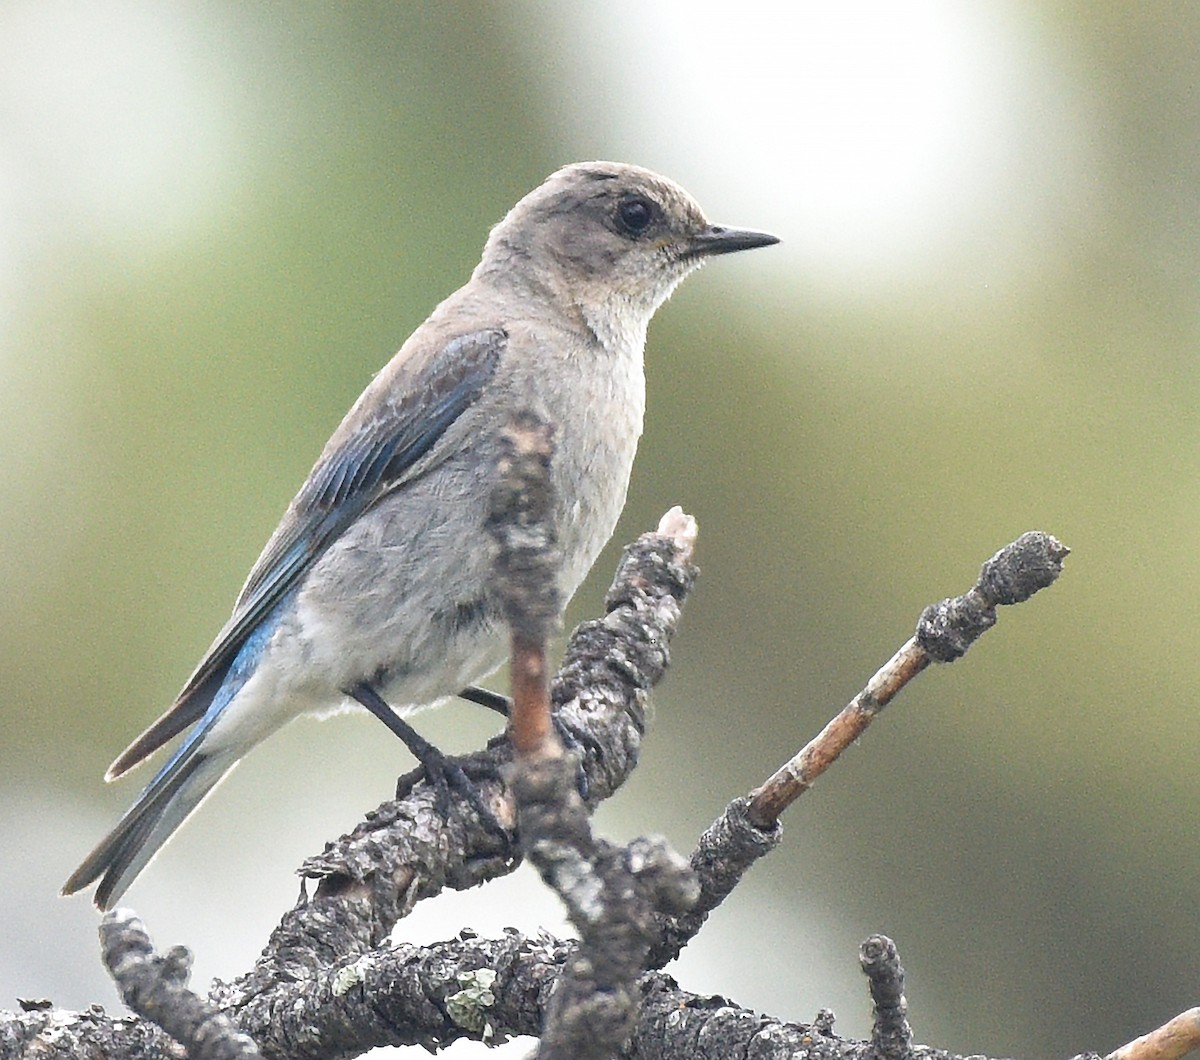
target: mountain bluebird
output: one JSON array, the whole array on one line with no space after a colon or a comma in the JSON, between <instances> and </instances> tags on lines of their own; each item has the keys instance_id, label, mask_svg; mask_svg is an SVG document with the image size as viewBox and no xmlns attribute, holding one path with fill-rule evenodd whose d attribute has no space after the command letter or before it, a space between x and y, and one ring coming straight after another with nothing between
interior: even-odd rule
<instances>
[{"instance_id":1,"label":"mountain bluebird","mask_svg":"<svg viewBox=\"0 0 1200 1060\"><path fill-rule=\"evenodd\" d=\"M66 882L64 894L99 880L95 904L109 909L205 796L254 745L301 713L332 712L356 700L402 734L430 769L445 762L401 720L401 715L459 694L483 702L501 699L473 686L506 658L506 632L489 584L492 551L484 526L499 432L514 412L531 407L555 425L557 446L552 469L562 561L559 589L569 600L612 533L623 506L644 411L643 347L650 318L681 280L710 256L774 244L773 235L712 225L689 195L673 182L638 167L606 161L565 166L524 198L492 230L469 282L439 305L365 390L333 435L251 571L229 619L172 706L115 760L105 779L118 777L190 726L186 737L116 826Z\"/></svg>"}]
</instances>

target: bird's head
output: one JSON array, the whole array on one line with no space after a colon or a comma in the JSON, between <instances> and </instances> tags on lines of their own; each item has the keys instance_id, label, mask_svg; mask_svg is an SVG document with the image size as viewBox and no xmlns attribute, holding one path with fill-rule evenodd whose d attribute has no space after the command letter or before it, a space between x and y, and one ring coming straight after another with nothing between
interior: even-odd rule
<instances>
[{"instance_id":1,"label":"bird's head","mask_svg":"<svg viewBox=\"0 0 1200 1060\"><path fill-rule=\"evenodd\" d=\"M575 306L604 345L622 341L632 332L643 334L651 316L687 274L711 256L775 244L779 239L765 233L711 224L693 198L681 186L648 170L628 164L598 161L573 164L560 169L516 204L490 234L477 274L545 291L555 303Z\"/></svg>"}]
</instances>

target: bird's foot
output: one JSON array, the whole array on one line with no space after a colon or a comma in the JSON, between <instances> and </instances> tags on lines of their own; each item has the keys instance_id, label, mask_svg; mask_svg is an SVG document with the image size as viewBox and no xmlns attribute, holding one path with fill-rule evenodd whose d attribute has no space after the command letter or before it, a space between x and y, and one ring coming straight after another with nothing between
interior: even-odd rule
<instances>
[{"instance_id":1,"label":"bird's foot","mask_svg":"<svg viewBox=\"0 0 1200 1060\"><path fill-rule=\"evenodd\" d=\"M363 683L349 690L349 694L383 722L405 745L421 764L426 780L434 788L436 808L443 819L449 820L452 808L451 792L462 796L475 811L485 829L509 843L509 834L483 798L477 779L498 777L498 767L484 763L473 763L474 779L459 761L447 755L423 737L391 708L371 685ZM397 784L397 797L407 794L412 786L404 776Z\"/></svg>"},{"instance_id":2,"label":"bird's foot","mask_svg":"<svg viewBox=\"0 0 1200 1060\"><path fill-rule=\"evenodd\" d=\"M557 712L551 714L552 725L566 750L577 755L576 787L580 796L586 803L590 788L582 763L586 750L591 750L598 756L601 750L599 743L586 732L577 732L569 727ZM458 693L460 698L501 714L507 718L511 715L512 699L502 694L476 686L470 686Z\"/></svg>"},{"instance_id":3,"label":"bird's foot","mask_svg":"<svg viewBox=\"0 0 1200 1060\"><path fill-rule=\"evenodd\" d=\"M499 779L499 768L496 764L470 760L462 761L446 754L433 745L422 739L424 746L418 756L421 762L421 770L427 783L434 789L436 810L447 821L452 813L454 793L464 799L475 812L485 830L507 843L510 839L509 832L498 819L484 797L479 781Z\"/></svg>"}]
</instances>

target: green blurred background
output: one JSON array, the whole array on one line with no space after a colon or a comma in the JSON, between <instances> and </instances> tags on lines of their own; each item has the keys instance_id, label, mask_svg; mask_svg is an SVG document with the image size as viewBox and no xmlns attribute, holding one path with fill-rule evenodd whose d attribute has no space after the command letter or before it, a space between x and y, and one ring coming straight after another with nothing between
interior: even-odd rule
<instances>
[{"instance_id":1,"label":"green blurred background","mask_svg":"<svg viewBox=\"0 0 1200 1060\"><path fill-rule=\"evenodd\" d=\"M117 1002L98 963L94 914L84 898L57 899L58 885L136 793L139 779L104 787L103 768L171 699L227 614L246 571L327 437L362 386L434 304L468 276L489 225L558 164L594 156L636 161L674 176L720 221L775 230L783 246L716 263L685 285L650 328L646 431L618 544L679 502L700 520L703 577L689 606L636 778L599 816L610 835L664 832L683 851L728 799L751 788L823 724L909 634L924 604L967 588L990 553L1030 527L1054 532L1075 550L1059 584L1002 619L963 662L926 673L788 817L786 840L715 917L675 970L685 986L798 1020L831 1006L843 1034L870 1026L856 946L875 930L898 940L918 1039L955 1050L1046 1057L1111 1049L1199 1001L1196 642L1200 633L1197 462L1200 5L1184 3L680 3L242 4L9 0L0 10L0 796L0 878L10 902L0 936L0 1008L40 995L70 1006ZM293 867L381 799L408 762L367 717L298 723L256 752L127 896L161 943L194 946L198 982L242 972L296 892ZM406 939L562 923L554 903L526 875L431 905L399 929ZM456 705L425 719L425 730L456 751L478 746L496 726L483 712ZM596 613L617 553L615 544L572 604L572 620Z\"/></svg>"}]
</instances>

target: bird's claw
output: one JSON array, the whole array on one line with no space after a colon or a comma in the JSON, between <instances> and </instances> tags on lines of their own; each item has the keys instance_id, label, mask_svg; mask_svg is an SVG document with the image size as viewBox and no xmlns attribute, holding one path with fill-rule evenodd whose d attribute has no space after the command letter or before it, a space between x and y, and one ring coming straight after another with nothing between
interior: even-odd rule
<instances>
[{"instance_id":1,"label":"bird's claw","mask_svg":"<svg viewBox=\"0 0 1200 1060\"><path fill-rule=\"evenodd\" d=\"M425 779L434 790L436 810L444 820L450 820L453 804L452 794L456 793L464 799L476 813L484 829L507 843L510 835L486 801L477 780L497 776L497 767L473 769L474 778L459 761L430 745L421 763Z\"/></svg>"}]
</instances>

